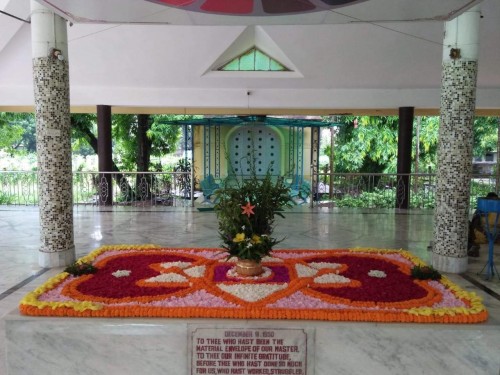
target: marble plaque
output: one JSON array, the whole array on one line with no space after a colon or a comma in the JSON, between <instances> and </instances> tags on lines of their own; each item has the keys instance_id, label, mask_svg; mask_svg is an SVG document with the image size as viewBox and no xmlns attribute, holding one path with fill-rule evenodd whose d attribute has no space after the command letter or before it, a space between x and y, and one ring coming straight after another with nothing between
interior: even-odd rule
<instances>
[{"instance_id":1,"label":"marble plaque","mask_svg":"<svg viewBox=\"0 0 500 375\"><path fill-rule=\"evenodd\" d=\"M192 326L189 332L188 345L190 345L189 373L192 375L207 374L274 375L307 375L309 353L308 348L308 334L305 329L295 328L255 328L251 327L243 328L212 328Z\"/></svg>"}]
</instances>

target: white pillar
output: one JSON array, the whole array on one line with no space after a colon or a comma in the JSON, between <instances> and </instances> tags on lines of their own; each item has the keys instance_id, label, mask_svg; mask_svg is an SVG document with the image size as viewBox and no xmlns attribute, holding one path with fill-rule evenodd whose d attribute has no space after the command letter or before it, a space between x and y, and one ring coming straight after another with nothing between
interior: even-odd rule
<instances>
[{"instance_id":1,"label":"white pillar","mask_svg":"<svg viewBox=\"0 0 500 375\"><path fill-rule=\"evenodd\" d=\"M66 20L59 16L49 9L34 0L31 0L31 26L32 48L32 58L43 58L48 57L52 48L60 50L67 61L68 53L67 28Z\"/></svg>"},{"instance_id":2,"label":"white pillar","mask_svg":"<svg viewBox=\"0 0 500 375\"><path fill-rule=\"evenodd\" d=\"M456 61L473 61L477 62L479 50L479 27L481 15L479 6L475 6L461 15L454 19L445 23L445 32L443 44L443 64L447 64ZM460 49L461 57L458 59L451 58L450 53L452 48Z\"/></svg>"},{"instance_id":3,"label":"white pillar","mask_svg":"<svg viewBox=\"0 0 500 375\"><path fill-rule=\"evenodd\" d=\"M432 261L434 267L443 272L462 273L466 271L468 262L467 252L468 225L470 190L470 181L472 174L472 158L473 124L475 109L478 62L479 28L480 12L478 7L474 7L453 20L446 22L443 53L443 62L438 150L438 158L434 238Z\"/></svg>"},{"instance_id":4,"label":"white pillar","mask_svg":"<svg viewBox=\"0 0 500 375\"><path fill-rule=\"evenodd\" d=\"M39 264L43 267L56 267L68 265L75 260L75 254L73 227L73 213L70 116L69 93L69 72L66 21L47 8L32 0L31 7L32 52L35 106L38 173L38 188L40 219L41 246L39 252Z\"/></svg>"}]
</instances>

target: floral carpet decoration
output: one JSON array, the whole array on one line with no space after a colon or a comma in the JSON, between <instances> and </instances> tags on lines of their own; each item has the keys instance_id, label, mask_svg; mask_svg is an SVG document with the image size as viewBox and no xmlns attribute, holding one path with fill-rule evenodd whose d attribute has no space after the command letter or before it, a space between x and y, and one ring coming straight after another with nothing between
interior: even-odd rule
<instances>
[{"instance_id":1,"label":"floral carpet decoration","mask_svg":"<svg viewBox=\"0 0 500 375\"><path fill-rule=\"evenodd\" d=\"M486 321L487 313L479 297L456 286L445 277L440 280L421 280L410 277L412 266L425 264L407 251L370 249L306 250L274 250L272 256L263 259L264 274L254 277L241 277L233 271L234 260L226 260L226 255L221 249L201 248L163 248L152 245L103 246L78 261L91 264L98 270L94 273L74 276L66 272L61 273L24 297L20 304L20 312L27 315L46 316L108 317L191 317L285 319L312 319L319 320L438 323L472 323Z\"/></svg>"}]
</instances>

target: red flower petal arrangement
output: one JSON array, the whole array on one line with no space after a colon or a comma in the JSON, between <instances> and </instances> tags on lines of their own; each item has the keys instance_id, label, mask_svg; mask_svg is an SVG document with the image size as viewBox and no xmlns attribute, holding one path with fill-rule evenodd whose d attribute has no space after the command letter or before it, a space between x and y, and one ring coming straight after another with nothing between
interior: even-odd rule
<instances>
[{"instance_id":1,"label":"red flower petal arrangement","mask_svg":"<svg viewBox=\"0 0 500 375\"><path fill-rule=\"evenodd\" d=\"M274 250L271 256L263 258L264 273L254 277L242 277L233 270L235 262L227 259L226 254L222 249L200 248L163 248L152 245L103 246L77 262L94 265L95 272L76 276L66 272L61 273L24 297L20 304L21 314L37 316L119 317L211 317L215 318L304 319L343 321L407 322L432 323L473 323L486 321L488 314L479 297L456 286L445 277L438 280L412 278L411 271L414 266L424 266L423 262L405 250L361 249L313 250Z\"/></svg>"}]
</instances>

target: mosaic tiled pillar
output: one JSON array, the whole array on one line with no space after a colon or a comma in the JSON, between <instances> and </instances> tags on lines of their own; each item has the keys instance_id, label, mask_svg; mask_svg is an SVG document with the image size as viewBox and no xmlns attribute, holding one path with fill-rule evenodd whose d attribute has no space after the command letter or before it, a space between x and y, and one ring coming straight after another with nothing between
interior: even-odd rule
<instances>
[{"instance_id":1,"label":"mosaic tiled pillar","mask_svg":"<svg viewBox=\"0 0 500 375\"><path fill-rule=\"evenodd\" d=\"M75 255L73 227L73 213L70 118L69 93L69 75L67 47L66 21L38 3L32 0L31 7L32 50L36 128L38 168L38 186L41 240L41 246L39 252L39 264L43 267L57 267L67 265L74 261Z\"/></svg>"},{"instance_id":2,"label":"mosaic tiled pillar","mask_svg":"<svg viewBox=\"0 0 500 375\"><path fill-rule=\"evenodd\" d=\"M437 176L434 240L432 263L435 268L443 272L462 273L467 270L467 246L470 188L470 181L472 173L472 158L473 124L475 108L477 72L478 68L477 55L478 43L479 11L475 8L446 23L444 45L442 80Z\"/></svg>"}]
</instances>

